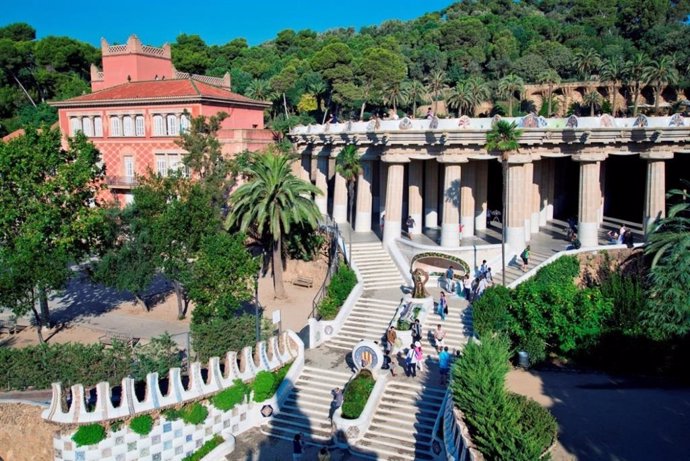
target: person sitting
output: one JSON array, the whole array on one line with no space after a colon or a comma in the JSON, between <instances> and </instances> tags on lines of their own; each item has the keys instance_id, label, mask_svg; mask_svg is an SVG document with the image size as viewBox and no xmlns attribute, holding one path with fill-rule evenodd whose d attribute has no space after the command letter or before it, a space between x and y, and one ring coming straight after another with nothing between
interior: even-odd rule
<instances>
[{"instance_id":1,"label":"person sitting","mask_svg":"<svg viewBox=\"0 0 690 461\"><path fill-rule=\"evenodd\" d=\"M618 240L619 236L619 235L615 230L611 230L607 232L607 236L609 241L609 243L616 244Z\"/></svg>"},{"instance_id":2,"label":"person sitting","mask_svg":"<svg viewBox=\"0 0 690 461\"><path fill-rule=\"evenodd\" d=\"M427 119L432 119L434 116L434 114L431 107L429 107L425 117Z\"/></svg>"}]
</instances>

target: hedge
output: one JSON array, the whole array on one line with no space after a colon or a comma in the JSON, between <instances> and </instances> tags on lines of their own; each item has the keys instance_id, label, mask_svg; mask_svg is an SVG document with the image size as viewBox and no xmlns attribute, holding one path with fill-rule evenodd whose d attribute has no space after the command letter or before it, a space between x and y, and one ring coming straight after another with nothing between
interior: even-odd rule
<instances>
[{"instance_id":1,"label":"hedge","mask_svg":"<svg viewBox=\"0 0 690 461\"><path fill-rule=\"evenodd\" d=\"M225 441L220 435L215 435L214 437L203 444L198 450L194 452L190 455L183 458L183 461L199 461L202 459L214 449Z\"/></svg>"},{"instance_id":2,"label":"hedge","mask_svg":"<svg viewBox=\"0 0 690 461\"><path fill-rule=\"evenodd\" d=\"M239 379L233 380L233 385L217 394L211 398L211 402L218 410L227 411L233 408L244 400L244 397L250 393L250 387Z\"/></svg>"},{"instance_id":3,"label":"hedge","mask_svg":"<svg viewBox=\"0 0 690 461\"><path fill-rule=\"evenodd\" d=\"M193 320L190 327L191 331L192 347L198 361L206 362L210 357L224 357L228 351L239 351L244 347L256 345L256 317L252 314L242 314L227 319L218 317L214 318L204 323L199 323ZM266 326L262 324L262 337L266 338Z\"/></svg>"},{"instance_id":4,"label":"hedge","mask_svg":"<svg viewBox=\"0 0 690 461\"><path fill-rule=\"evenodd\" d=\"M195 425L203 423L206 419L208 415L208 409L200 403L196 402L194 403L188 404L180 409L180 416L184 422L190 424Z\"/></svg>"},{"instance_id":5,"label":"hedge","mask_svg":"<svg viewBox=\"0 0 690 461\"><path fill-rule=\"evenodd\" d=\"M76 432L72 437L72 440L79 446L84 446L93 445L98 443L106 438L106 432L104 427L99 424L90 424L88 425L80 426Z\"/></svg>"},{"instance_id":6,"label":"hedge","mask_svg":"<svg viewBox=\"0 0 690 461\"><path fill-rule=\"evenodd\" d=\"M153 427L153 418L147 414L134 417L130 422L129 426L132 431L140 435L146 435L150 433Z\"/></svg>"},{"instance_id":7,"label":"hedge","mask_svg":"<svg viewBox=\"0 0 690 461\"><path fill-rule=\"evenodd\" d=\"M326 320L331 320L336 317L340 309L351 292L353 288L357 285L357 280L355 272L349 267L345 263L341 262L338 267L337 271L333 276L327 289L326 294L317 307L318 313L320 318Z\"/></svg>"},{"instance_id":8,"label":"hedge","mask_svg":"<svg viewBox=\"0 0 690 461\"><path fill-rule=\"evenodd\" d=\"M375 381L369 370L363 370L347 384L343 392L344 401L342 407L342 416L346 419L355 419L359 418L375 385Z\"/></svg>"},{"instance_id":9,"label":"hedge","mask_svg":"<svg viewBox=\"0 0 690 461\"><path fill-rule=\"evenodd\" d=\"M253 401L257 402L261 402L273 396L277 391L280 385L284 379L291 365L291 363L271 372L265 371L260 371L252 382L247 385L237 378L234 382L232 386L222 391L211 398L211 403L217 408L223 411L227 411L243 401L245 396L254 391Z\"/></svg>"}]
</instances>

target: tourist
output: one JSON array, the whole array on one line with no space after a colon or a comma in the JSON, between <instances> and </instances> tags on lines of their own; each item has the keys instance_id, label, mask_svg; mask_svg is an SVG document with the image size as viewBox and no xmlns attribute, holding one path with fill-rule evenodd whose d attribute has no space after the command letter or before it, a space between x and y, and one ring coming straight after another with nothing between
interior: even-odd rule
<instances>
[{"instance_id":1,"label":"tourist","mask_svg":"<svg viewBox=\"0 0 690 461\"><path fill-rule=\"evenodd\" d=\"M624 239L625 233L627 230L628 229L624 226L626 225L621 225L620 229L619 229L617 242L619 245L624 243Z\"/></svg>"},{"instance_id":2,"label":"tourist","mask_svg":"<svg viewBox=\"0 0 690 461\"><path fill-rule=\"evenodd\" d=\"M411 240L413 238L414 228L416 223L412 216L408 216L407 221L406 219L406 224L408 232L408 236Z\"/></svg>"},{"instance_id":3,"label":"tourist","mask_svg":"<svg viewBox=\"0 0 690 461\"><path fill-rule=\"evenodd\" d=\"M319 451L317 459L319 460L317 461L330 461L331 459L330 454L327 447L322 447Z\"/></svg>"},{"instance_id":4,"label":"tourist","mask_svg":"<svg viewBox=\"0 0 690 461\"><path fill-rule=\"evenodd\" d=\"M330 409L329 414L329 419L332 419L334 414L336 410L342 406L344 401L343 391L338 387L337 387L330 392L333 398Z\"/></svg>"},{"instance_id":5,"label":"tourist","mask_svg":"<svg viewBox=\"0 0 690 461\"><path fill-rule=\"evenodd\" d=\"M337 117L335 114L331 114L329 119L327 123L334 124L340 123L339 122Z\"/></svg>"},{"instance_id":6,"label":"tourist","mask_svg":"<svg viewBox=\"0 0 690 461\"><path fill-rule=\"evenodd\" d=\"M469 302L467 303L471 302L472 284L472 280L471 282L470 278L468 274L464 276L463 285L465 299Z\"/></svg>"},{"instance_id":7,"label":"tourist","mask_svg":"<svg viewBox=\"0 0 690 461\"><path fill-rule=\"evenodd\" d=\"M299 433L294 436L293 441L293 461L298 461L302 459L302 455L304 451L304 442L301 435Z\"/></svg>"},{"instance_id":8,"label":"tourist","mask_svg":"<svg viewBox=\"0 0 690 461\"><path fill-rule=\"evenodd\" d=\"M381 236L383 236L385 221L385 215L386 213L384 209L380 214L379 223L380 224Z\"/></svg>"},{"instance_id":9,"label":"tourist","mask_svg":"<svg viewBox=\"0 0 690 461\"><path fill-rule=\"evenodd\" d=\"M448 291L453 293L455 292L454 271L452 267L450 265L446 271L445 275L447 286Z\"/></svg>"},{"instance_id":10,"label":"tourist","mask_svg":"<svg viewBox=\"0 0 690 461\"><path fill-rule=\"evenodd\" d=\"M632 248L633 246L633 234L631 230L632 229L626 229L626 231L623 238L623 242L628 248Z\"/></svg>"},{"instance_id":11,"label":"tourist","mask_svg":"<svg viewBox=\"0 0 690 461\"><path fill-rule=\"evenodd\" d=\"M383 360L382 369L390 369L391 375L394 377L398 376L395 371L395 364L391 356L391 352L390 343L386 342L384 348L384 356Z\"/></svg>"},{"instance_id":12,"label":"tourist","mask_svg":"<svg viewBox=\"0 0 690 461\"><path fill-rule=\"evenodd\" d=\"M407 377L416 377L417 361L416 357L416 353L414 344L410 344L410 346L407 352L405 362L405 372Z\"/></svg>"},{"instance_id":13,"label":"tourist","mask_svg":"<svg viewBox=\"0 0 690 461\"><path fill-rule=\"evenodd\" d=\"M425 117L427 119L432 119L434 116L434 114L431 107L429 107Z\"/></svg>"},{"instance_id":14,"label":"tourist","mask_svg":"<svg viewBox=\"0 0 690 461\"><path fill-rule=\"evenodd\" d=\"M446 335L446 331L443 330L441 324L438 324L436 330L434 331L434 335L435 347L439 353L442 349L444 344L444 340Z\"/></svg>"},{"instance_id":15,"label":"tourist","mask_svg":"<svg viewBox=\"0 0 690 461\"><path fill-rule=\"evenodd\" d=\"M522 269L524 273L528 270L529 260L530 246L528 245L523 251L520 256L520 257L522 261Z\"/></svg>"},{"instance_id":16,"label":"tourist","mask_svg":"<svg viewBox=\"0 0 690 461\"><path fill-rule=\"evenodd\" d=\"M391 325L388 330L386 334L386 339L390 346L391 353L394 353L396 348L397 334L394 326L392 325Z\"/></svg>"},{"instance_id":17,"label":"tourist","mask_svg":"<svg viewBox=\"0 0 690 461\"><path fill-rule=\"evenodd\" d=\"M477 275L481 276L484 275L487 271L488 266L487 265L487 261L485 260L483 260L478 272L480 273Z\"/></svg>"},{"instance_id":18,"label":"tourist","mask_svg":"<svg viewBox=\"0 0 690 461\"><path fill-rule=\"evenodd\" d=\"M452 358L448 350L447 345L439 354L439 368L441 383L444 387L447 383Z\"/></svg>"},{"instance_id":19,"label":"tourist","mask_svg":"<svg viewBox=\"0 0 690 461\"><path fill-rule=\"evenodd\" d=\"M487 283L486 277L480 277L477 285L476 294L476 298L477 298L481 297L488 286L488 281Z\"/></svg>"},{"instance_id":20,"label":"tourist","mask_svg":"<svg viewBox=\"0 0 690 461\"><path fill-rule=\"evenodd\" d=\"M416 361L417 368L418 368L420 372L423 372L423 353L422 346L420 341L416 341L414 344L414 349Z\"/></svg>"},{"instance_id":21,"label":"tourist","mask_svg":"<svg viewBox=\"0 0 690 461\"><path fill-rule=\"evenodd\" d=\"M491 269L490 267L487 267L487 270L484 276L484 277L489 285L493 285L493 283L494 283L492 274Z\"/></svg>"},{"instance_id":22,"label":"tourist","mask_svg":"<svg viewBox=\"0 0 690 461\"><path fill-rule=\"evenodd\" d=\"M619 236L619 235L615 230L611 230L607 232L607 236L609 241L609 243L613 244L617 243Z\"/></svg>"},{"instance_id":23,"label":"tourist","mask_svg":"<svg viewBox=\"0 0 690 461\"><path fill-rule=\"evenodd\" d=\"M413 341L417 342L421 340L422 336L422 326L419 320L420 319L415 319L414 323L411 326L412 337Z\"/></svg>"},{"instance_id":24,"label":"tourist","mask_svg":"<svg viewBox=\"0 0 690 461\"><path fill-rule=\"evenodd\" d=\"M437 314L443 319L441 320L445 320L445 316L448 310L447 303L447 299L444 291L442 291L437 306Z\"/></svg>"}]
</instances>

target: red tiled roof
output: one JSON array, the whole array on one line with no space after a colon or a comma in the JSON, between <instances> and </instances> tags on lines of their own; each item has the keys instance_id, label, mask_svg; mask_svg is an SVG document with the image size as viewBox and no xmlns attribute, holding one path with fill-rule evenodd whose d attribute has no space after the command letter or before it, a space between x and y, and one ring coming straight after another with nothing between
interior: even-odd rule
<instances>
[{"instance_id":1,"label":"red tiled roof","mask_svg":"<svg viewBox=\"0 0 690 461\"><path fill-rule=\"evenodd\" d=\"M151 100L169 101L180 99L212 99L251 105L268 106L266 102L254 100L223 88L192 79L170 79L149 81L129 82L66 100L52 103L56 107L76 105L81 103L110 102L117 102Z\"/></svg>"}]
</instances>

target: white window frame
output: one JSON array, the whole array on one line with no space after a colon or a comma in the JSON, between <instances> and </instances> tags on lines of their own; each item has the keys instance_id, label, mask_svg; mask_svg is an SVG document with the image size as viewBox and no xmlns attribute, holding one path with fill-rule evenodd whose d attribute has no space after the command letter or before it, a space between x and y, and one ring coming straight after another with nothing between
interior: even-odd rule
<instances>
[{"instance_id":1,"label":"white window frame","mask_svg":"<svg viewBox=\"0 0 690 461\"><path fill-rule=\"evenodd\" d=\"M144 116L142 115L136 115L135 118L135 136L140 137L144 137L145 135L145 123Z\"/></svg>"},{"instance_id":2,"label":"white window frame","mask_svg":"<svg viewBox=\"0 0 690 461\"><path fill-rule=\"evenodd\" d=\"M135 172L135 163L133 155L125 155L123 158L123 166L124 176L127 178L134 178L136 173Z\"/></svg>"},{"instance_id":3,"label":"white window frame","mask_svg":"<svg viewBox=\"0 0 690 461\"><path fill-rule=\"evenodd\" d=\"M77 134L77 132L82 131L82 123L80 117L71 117L70 120L70 132L71 136L73 136Z\"/></svg>"},{"instance_id":4,"label":"white window frame","mask_svg":"<svg viewBox=\"0 0 690 461\"><path fill-rule=\"evenodd\" d=\"M180 131L178 123L177 115L173 114L166 115L166 134L169 136L175 136L179 135Z\"/></svg>"},{"instance_id":5,"label":"white window frame","mask_svg":"<svg viewBox=\"0 0 690 461\"><path fill-rule=\"evenodd\" d=\"M94 136L97 137L103 137L103 131L102 118L99 116L95 116L93 121L94 129Z\"/></svg>"},{"instance_id":6,"label":"white window frame","mask_svg":"<svg viewBox=\"0 0 690 461\"><path fill-rule=\"evenodd\" d=\"M116 116L111 116L110 119L110 136L113 137L121 137L122 135L122 124L120 118Z\"/></svg>"},{"instance_id":7,"label":"white window frame","mask_svg":"<svg viewBox=\"0 0 690 461\"><path fill-rule=\"evenodd\" d=\"M180 118L180 134L183 134L188 133L191 125L191 123L190 119L188 115L183 113Z\"/></svg>"},{"instance_id":8,"label":"white window frame","mask_svg":"<svg viewBox=\"0 0 690 461\"><path fill-rule=\"evenodd\" d=\"M163 136L166 134L165 125L165 119L163 115L160 114L156 114L152 116L153 122L153 136Z\"/></svg>"},{"instance_id":9,"label":"white window frame","mask_svg":"<svg viewBox=\"0 0 690 461\"><path fill-rule=\"evenodd\" d=\"M90 117L82 117L81 122L82 126L82 130L85 136L89 137L93 137L94 135L94 129L93 122Z\"/></svg>"},{"instance_id":10,"label":"white window frame","mask_svg":"<svg viewBox=\"0 0 690 461\"><path fill-rule=\"evenodd\" d=\"M125 115L122 120L122 126L123 136L128 137L132 137L135 135L134 126L134 122L133 117L129 115Z\"/></svg>"}]
</instances>

